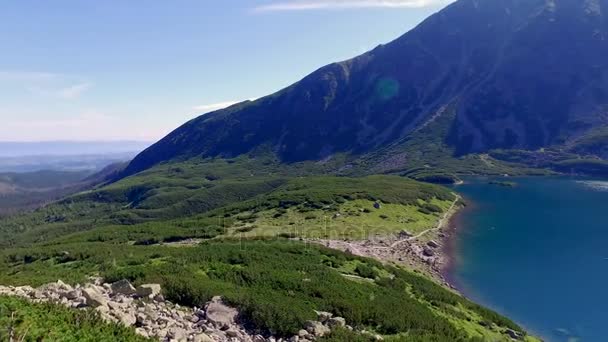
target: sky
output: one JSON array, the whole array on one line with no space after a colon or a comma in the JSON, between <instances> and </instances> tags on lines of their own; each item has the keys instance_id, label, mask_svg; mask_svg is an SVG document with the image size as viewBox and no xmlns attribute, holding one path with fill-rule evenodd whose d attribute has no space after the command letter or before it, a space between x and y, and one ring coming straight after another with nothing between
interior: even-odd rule
<instances>
[{"instance_id":1,"label":"sky","mask_svg":"<svg viewBox=\"0 0 608 342\"><path fill-rule=\"evenodd\" d=\"M132 140L155 141L185 122L207 112L241 101L261 97L286 87L326 64L351 58L398 37L453 0L148 0L113 0L93 1L71 0L21 0L0 2L0 141L37 141L66 140L83 141Z\"/></svg>"}]
</instances>

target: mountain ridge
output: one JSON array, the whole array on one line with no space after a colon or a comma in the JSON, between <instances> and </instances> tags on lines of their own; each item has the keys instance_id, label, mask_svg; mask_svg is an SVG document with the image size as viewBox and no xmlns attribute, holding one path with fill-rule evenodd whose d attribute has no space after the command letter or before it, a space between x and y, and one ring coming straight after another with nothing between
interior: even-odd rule
<instances>
[{"instance_id":1,"label":"mountain ridge","mask_svg":"<svg viewBox=\"0 0 608 342\"><path fill-rule=\"evenodd\" d=\"M453 150L454 156L511 148L533 150L543 147L561 146L582 136L594 128L608 126L608 64L602 57L608 54L608 24L602 12L608 7L607 0L531 0L460 0L428 18L415 28L393 41L354 58L322 67L290 86L268 96L203 115L186 123L136 157L123 174L128 176L165 161L195 157L233 157L261 149L272 150L284 163L323 159L338 153L360 156L404 139L433 119L442 108L453 107L456 114L447 135L436 138Z\"/></svg>"}]
</instances>

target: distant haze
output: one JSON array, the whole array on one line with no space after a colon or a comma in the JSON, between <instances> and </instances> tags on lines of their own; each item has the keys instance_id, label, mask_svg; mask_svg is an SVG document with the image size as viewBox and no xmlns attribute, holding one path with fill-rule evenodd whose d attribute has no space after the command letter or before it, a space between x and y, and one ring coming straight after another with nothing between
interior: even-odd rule
<instances>
[{"instance_id":1,"label":"distant haze","mask_svg":"<svg viewBox=\"0 0 608 342\"><path fill-rule=\"evenodd\" d=\"M134 141L90 142L51 141L53 142L0 142L0 157L46 156L65 156L88 155L104 155L111 154L134 153L140 152L150 145L150 142Z\"/></svg>"}]
</instances>

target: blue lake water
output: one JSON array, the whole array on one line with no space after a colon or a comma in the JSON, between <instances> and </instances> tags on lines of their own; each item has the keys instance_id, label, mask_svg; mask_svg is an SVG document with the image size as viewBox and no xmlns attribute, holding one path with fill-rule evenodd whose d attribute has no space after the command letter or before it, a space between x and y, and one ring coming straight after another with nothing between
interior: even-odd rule
<instances>
[{"instance_id":1,"label":"blue lake water","mask_svg":"<svg viewBox=\"0 0 608 342\"><path fill-rule=\"evenodd\" d=\"M518 183L512 188L488 184L489 179L477 178L455 188L470 205L457 218L459 232L454 242L455 258L451 273L452 280L465 295L510 317L533 333L548 341L608 342L608 182L561 178L521 178L505 179Z\"/></svg>"}]
</instances>

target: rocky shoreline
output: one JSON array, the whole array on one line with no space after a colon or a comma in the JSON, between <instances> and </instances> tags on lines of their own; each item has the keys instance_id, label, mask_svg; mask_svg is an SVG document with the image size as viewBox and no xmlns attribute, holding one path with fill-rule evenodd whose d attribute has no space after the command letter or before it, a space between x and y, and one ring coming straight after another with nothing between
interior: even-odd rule
<instances>
[{"instance_id":1,"label":"rocky shoreline","mask_svg":"<svg viewBox=\"0 0 608 342\"><path fill-rule=\"evenodd\" d=\"M458 197L440 220L436 227L417 235L413 235L406 231L402 231L389 236L379 236L359 241L337 240L308 240L308 242L320 244L330 248L339 250L359 256L372 258L385 263L390 263L406 267L420 272L429 276L439 283L454 290L456 289L449 279L449 269L452 263L453 237L456 231L454 221L463 207L458 204L461 198Z\"/></svg>"},{"instance_id":2,"label":"rocky shoreline","mask_svg":"<svg viewBox=\"0 0 608 342\"><path fill-rule=\"evenodd\" d=\"M106 321L134 328L139 335L165 342L302 342L313 341L329 334L335 328L354 329L347 325L345 319L326 312L317 312L318 320L308 321L296 335L286 338L266 336L249 331L240 320L239 311L225 303L221 297L214 297L201 308L190 308L171 303L163 298L160 284L144 284L135 288L126 279L110 284L104 283L98 278L92 278L92 282L83 286L77 285L73 287L61 281L44 285L38 288L26 287L0 286L0 295L13 296L27 299L35 303L51 302L78 310L94 310ZM377 340L381 340L381 336L375 336Z\"/></svg>"}]
</instances>

